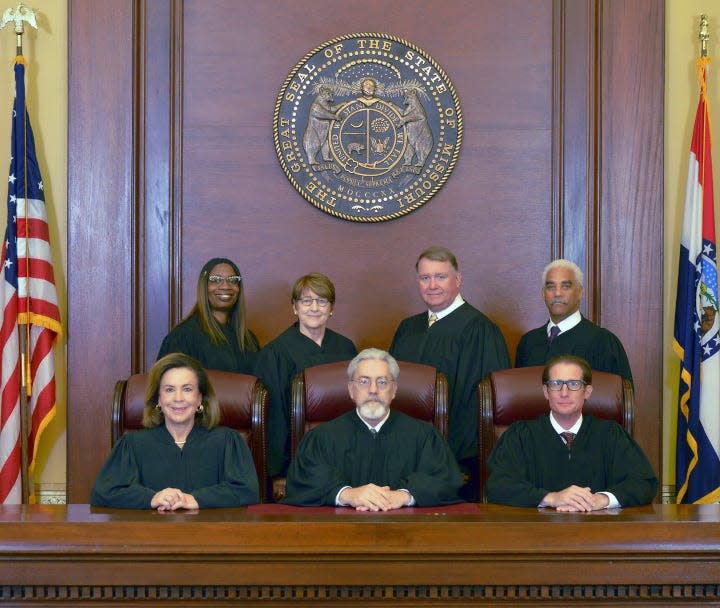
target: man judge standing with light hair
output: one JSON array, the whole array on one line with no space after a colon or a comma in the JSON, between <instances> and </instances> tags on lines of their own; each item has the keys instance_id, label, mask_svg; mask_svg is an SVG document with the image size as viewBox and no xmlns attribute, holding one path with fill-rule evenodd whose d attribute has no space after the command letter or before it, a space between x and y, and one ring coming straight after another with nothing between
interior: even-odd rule
<instances>
[{"instance_id":1,"label":"man judge standing with light hair","mask_svg":"<svg viewBox=\"0 0 720 608\"><path fill-rule=\"evenodd\" d=\"M628 358L621 342L612 332L593 323L581 315L579 308L583 293L583 273L575 263L564 259L557 259L546 266L543 273L541 293L550 316L549 321L541 326L528 332L522 336L517 349L515 367L543 365L551 358L560 354L571 354L585 359L593 369L617 374L632 382L632 375Z\"/></svg>"},{"instance_id":2,"label":"man judge standing with light hair","mask_svg":"<svg viewBox=\"0 0 720 608\"><path fill-rule=\"evenodd\" d=\"M402 321L397 328L389 352L399 360L431 365L446 375L448 382L448 442L467 480L461 492L464 499L474 501L479 499L478 430L478 411L477 388L482 379L492 371L509 368L511 364L505 340L497 325L483 313L464 300L460 293L462 278L455 255L445 247L430 247L420 254L416 263L416 276L419 293L427 309Z\"/></svg>"}]
</instances>

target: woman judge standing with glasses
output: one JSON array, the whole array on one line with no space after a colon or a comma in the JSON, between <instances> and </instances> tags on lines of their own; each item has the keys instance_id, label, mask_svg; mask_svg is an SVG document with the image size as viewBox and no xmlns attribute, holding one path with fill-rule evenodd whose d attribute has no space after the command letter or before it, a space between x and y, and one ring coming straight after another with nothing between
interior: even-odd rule
<instances>
[{"instance_id":1,"label":"woman judge standing with glasses","mask_svg":"<svg viewBox=\"0 0 720 608\"><path fill-rule=\"evenodd\" d=\"M273 496L276 501L284 496L284 479L290 459L290 400L292 378L308 367L354 358L358 351L351 340L327 328L327 322L333 313L335 301L335 287L328 277L319 273L310 273L297 280L293 288L291 299L293 313L297 318L296 322L260 351L254 373L261 378L269 392L268 425L268 473L273 481Z\"/></svg>"},{"instance_id":2,"label":"woman judge standing with glasses","mask_svg":"<svg viewBox=\"0 0 720 608\"><path fill-rule=\"evenodd\" d=\"M182 352L195 358L207 369L211 369L252 374L259 346L258 340L247 326L241 273L236 265L228 258L213 258L202 267L197 284L197 301L187 316L164 338L157 359L173 352Z\"/></svg>"}]
</instances>

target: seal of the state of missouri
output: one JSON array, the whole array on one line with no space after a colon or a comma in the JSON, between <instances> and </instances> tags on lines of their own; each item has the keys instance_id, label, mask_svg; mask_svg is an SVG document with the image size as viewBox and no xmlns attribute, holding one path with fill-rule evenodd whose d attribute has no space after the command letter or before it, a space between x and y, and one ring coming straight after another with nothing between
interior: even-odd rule
<instances>
[{"instance_id":1,"label":"seal of the state of missouri","mask_svg":"<svg viewBox=\"0 0 720 608\"><path fill-rule=\"evenodd\" d=\"M447 180L457 161L462 139L462 119L459 101L451 81L437 62L416 46L392 35L372 33L355 33L330 40L310 52L295 66L281 87L275 108L273 130L276 151L284 172L297 191L308 201L326 213L348 220L370 222L393 219L415 210L432 198Z\"/></svg>"}]
</instances>

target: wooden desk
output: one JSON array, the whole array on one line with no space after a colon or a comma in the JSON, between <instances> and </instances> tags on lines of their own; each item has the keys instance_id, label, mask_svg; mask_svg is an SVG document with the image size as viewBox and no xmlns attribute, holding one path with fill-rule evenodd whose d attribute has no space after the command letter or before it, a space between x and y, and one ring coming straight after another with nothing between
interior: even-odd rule
<instances>
[{"instance_id":1,"label":"wooden desk","mask_svg":"<svg viewBox=\"0 0 720 608\"><path fill-rule=\"evenodd\" d=\"M720 601L720 506L659 505L591 514L563 514L552 511L468 504L432 509L409 509L381 514L357 513L348 509L307 509L272 505L178 513L97 509L84 505L0 506L0 600L18 604L60 601L74 605L88 600L102 606L161 600L166 605L221 605L241 598L251 605L266 600L297 605L376 604L379 600L406 605L464 605L529 600L551 604L563 601L653 605Z\"/></svg>"}]
</instances>

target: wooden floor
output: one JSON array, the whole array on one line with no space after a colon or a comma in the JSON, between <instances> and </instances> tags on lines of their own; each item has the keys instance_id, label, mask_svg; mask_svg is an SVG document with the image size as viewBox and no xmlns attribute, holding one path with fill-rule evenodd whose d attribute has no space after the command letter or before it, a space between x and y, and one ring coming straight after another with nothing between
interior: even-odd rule
<instances>
[{"instance_id":1,"label":"wooden floor","mask_svg":"<svg viewBox=\"0 0 720 608\"><path fill-rule=\"evenodd\" d=\"M194 605L219 606L243 600L248 606L265 602L310 606L398 604L410 606L556 604L679 605L702 602L720 604L720 506L661 505L585 514L563 514L548 510L510 508L493 505L464 504L434 509L409 509L383 514L358 513L349 509L301 508L272 505L178 513L100 509L84 505L44 505L0 506L0 602L18 605Z\"/></svg>"}]
</instances>

